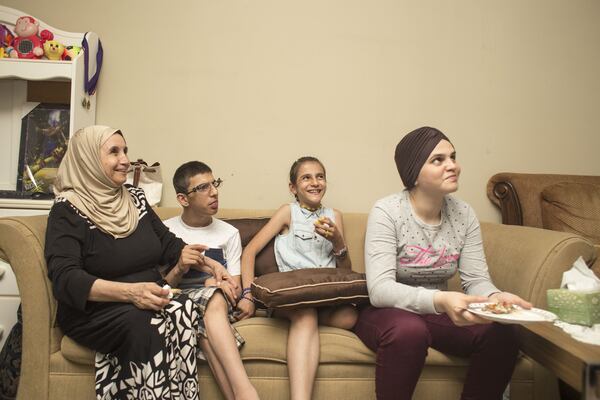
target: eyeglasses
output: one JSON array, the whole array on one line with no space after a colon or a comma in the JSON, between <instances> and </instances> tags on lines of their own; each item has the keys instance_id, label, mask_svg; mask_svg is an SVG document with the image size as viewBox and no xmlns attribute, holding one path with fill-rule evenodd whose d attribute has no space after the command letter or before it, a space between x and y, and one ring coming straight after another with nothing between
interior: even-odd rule
<instances>
[{"instance_id":1,"label":"eyeglasses","mask_svg":"<svg viewBox=\"0 0 600 400\"><path fill-rule=\"evenodd\" d=\"M200 184L194 187L184 194L188 195L194 192L205 193L209 191L211 187L218 188L223 184L223 180L220 178L217 179L212 181L213 182L208 182Z\"/></svg>"}]
</instances>

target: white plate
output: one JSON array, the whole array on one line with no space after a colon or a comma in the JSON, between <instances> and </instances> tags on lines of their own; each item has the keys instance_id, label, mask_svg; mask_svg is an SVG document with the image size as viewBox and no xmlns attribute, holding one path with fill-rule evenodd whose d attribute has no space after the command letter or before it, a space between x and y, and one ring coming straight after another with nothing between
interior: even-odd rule
<instances>
[{"instance_id":1,"label":"white plate","mask_svg":"<svg viewBox=\"0 0 600 400\"><path fill-rule=\"evenodd\" d=\"M532 308L528 310L524 309L517 305L514 304L515 310L508 314L497 314L487 311L483 311L483 307L489 304L494 304L492 303L471 303L469 306L469 311L474 314L493 321L510 324L522 324L534 322L552 322L558 318L555 314L548 311L536 308Z\"/></svg>"}]
</instances>

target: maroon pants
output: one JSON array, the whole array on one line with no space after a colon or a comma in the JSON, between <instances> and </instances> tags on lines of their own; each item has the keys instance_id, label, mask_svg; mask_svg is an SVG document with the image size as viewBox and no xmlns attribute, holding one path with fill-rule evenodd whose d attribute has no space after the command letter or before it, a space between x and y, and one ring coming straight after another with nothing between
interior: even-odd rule
<instances>
[{"instance_id":1,"label":"maroon pants","mask_svg":"<svg viewBox=\"0 0 600 400\"><path fill-rule=\"evenodd\" d=\"M514 326L495 323L462 327L456 326L446 314L435 315L431 314L421 315L394 308L377 308L369 306L361 310L354 332L376 355L376 393L379 400L411 399L426 358L428 348L431 347L443 353L470 358L470 363L461 398L463 400L500 400L512 374L519 350Z\"/></svg>"}]
</instances>

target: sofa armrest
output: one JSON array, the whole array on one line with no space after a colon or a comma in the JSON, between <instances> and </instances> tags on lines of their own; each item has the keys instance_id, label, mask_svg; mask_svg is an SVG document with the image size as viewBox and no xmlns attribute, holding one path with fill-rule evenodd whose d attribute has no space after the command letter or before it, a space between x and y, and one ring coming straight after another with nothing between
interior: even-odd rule
<instances>
[{"instance_id":1,"label":"sofa armrest","mask_svg":"<svg viewBox=\"0 0 600 400\"><path fill-rule=\"evenodd\" d=\"M43 398L48 394L49 361L51 352L58 349L59 339L53 337L60 333L54 327L56 304L52 292L51 285L46 273L47 269L44 257L44 235L47 216L36 216L34 217L13 217L0 219L0 251L5 255L15 274L21 298L23 319L23 335L21 372L19 388L19 398Z\"/></svg>"},{"instance_id":2,"label":"sofa armrest","mask_svg":"<svg viewBox=\"0 0 600 400\"><path fill-rule=\"evenodd\" d=\"M499 289L514 293L531 302L537 307L546 308L546 293L547 289L560 287L563 272L571 268L574 261L581 255L589 265L596 257L596 250L593 244L587 240L574 234L527 227L506 225L491 223L481 223L485 253L491 276L493 281Z\"/></svg>"},{"instance_id":3,"label":"sofa armrest","mask_svg":"<svg viewBox=\"0 0 600 400\"><path fill-rule=\"evenodd\" d=\"M600 184L600 176L545 174L535 174L503 172L492 176L487 183L487 196L501 211L503 223L507 224L528 226L542 228L541 193L547 186L561 182Z\"/></svg>"}]
</instances>

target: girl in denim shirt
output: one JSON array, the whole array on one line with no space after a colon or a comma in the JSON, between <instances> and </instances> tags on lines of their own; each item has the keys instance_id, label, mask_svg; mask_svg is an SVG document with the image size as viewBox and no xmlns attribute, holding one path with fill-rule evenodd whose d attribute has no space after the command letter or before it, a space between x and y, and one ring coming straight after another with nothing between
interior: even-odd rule
<instances>
[{"instance_id":1,"label":"girl in denim shirt","mask_svg":"<svg viewBox=\"0 0 600 400\"><path fill-rule=\"evenodd\" d=\"M282 272L296 269L322 267L351 269L351 264L343 234L343 221L341 212L334 209L323 207L321 203L326 191L327 185L325 168L319 160L313 157L302 157L293 163L290 172L289 190L296 197L296 202L282 205L266 225L257 233L244 250L242 257L242 283L244 288L249 288L254 278L254 267L256 255L275 237L275 252L278 268ZM350 330L356 322L357 312L351 304L337 307L309 308L290 310L277 310L274 316L290 319L290 325L287 347L287 355L290 384L291 399L310 399L319 359L319 340L318 323ZM244 289L244 294L237 306L242 311L240 319L253 316L255 309L249 289Z\"/></svg>"}]
</instances>

